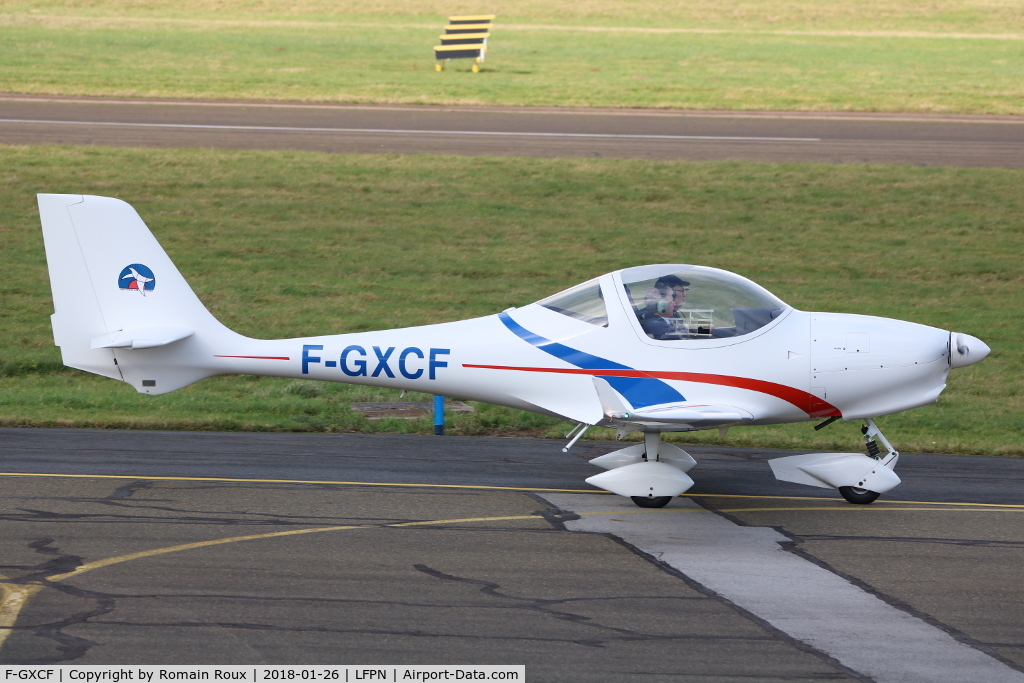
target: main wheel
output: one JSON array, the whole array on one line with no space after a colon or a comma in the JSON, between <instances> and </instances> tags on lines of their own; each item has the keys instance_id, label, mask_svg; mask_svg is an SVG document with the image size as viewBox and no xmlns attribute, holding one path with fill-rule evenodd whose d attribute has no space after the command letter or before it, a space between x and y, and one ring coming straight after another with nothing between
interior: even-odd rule
<instances>
[{"instance_id":1,"label":"main wheel","mask_svg":"<svg viewBox=\"0 0 1024 683\"><path fill-rule=\"evenodd\" d=\"M638 496L632 496L631 499L637 506L644 508L660 508L666 506L671 499L671 496L650 497Z\"/></svg>"},{"instance_id":2,"label":"main wheel","mask_svg":"<svg viewBox=\"0 0 1024 683\"><path fill-rule=\"evenodd\" d=\"M849 486L843 486L838 489L841 494L849 503L856 504L869 504L873 502L879 497L879 493L865 489Z\"/></svg>"}]
</instances>

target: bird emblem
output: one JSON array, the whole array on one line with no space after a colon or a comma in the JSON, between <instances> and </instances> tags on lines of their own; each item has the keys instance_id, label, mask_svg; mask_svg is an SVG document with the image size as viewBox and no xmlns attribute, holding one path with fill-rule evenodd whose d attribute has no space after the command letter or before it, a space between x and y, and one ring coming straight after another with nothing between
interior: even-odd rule
<instances>
[{"instance_id":1,"label":"bird emblem","mask_svg":"<svg viewBox=\"0 0 1024 683\"><path fill-rule=\"evenodd\" d=\"M120 277L121 281L128 281L120 283L120 288L140 291L145 296L146 288L153 290L153 285L146 286L154 281L155 277L150 277L153 273L147 268L135 264L125 268ZM147 272L149 276L139 272L139 269L143 269Z\"/></svg>"}]
</instances>

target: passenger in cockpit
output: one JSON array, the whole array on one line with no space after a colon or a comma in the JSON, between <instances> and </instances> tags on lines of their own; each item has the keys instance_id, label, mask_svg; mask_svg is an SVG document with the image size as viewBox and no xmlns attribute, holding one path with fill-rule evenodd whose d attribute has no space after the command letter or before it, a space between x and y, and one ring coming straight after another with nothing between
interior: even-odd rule
<instances>
[{"instance_id":1,"label":"passenger in cockpit","mask_svg":"<svg viewBox=\"0 0 1024 683\"><path fill-rule=\"evenodd\" d=\"M646 310L640 317L641 327L648 336L655 339L664 339L676 333L676 327L670 320L683 303L690 283L674 275L667 275L658 279L645 295Z\"/></svg>"}]
</instances>

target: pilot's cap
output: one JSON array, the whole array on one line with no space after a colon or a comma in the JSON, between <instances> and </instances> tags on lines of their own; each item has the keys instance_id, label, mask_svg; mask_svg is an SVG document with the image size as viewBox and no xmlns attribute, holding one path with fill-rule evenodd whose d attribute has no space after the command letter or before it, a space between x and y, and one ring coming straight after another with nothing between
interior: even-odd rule
<instances>
[{"instance_id":1,"label":"pilot's cap","mask_svg":"<svg viewBox=\"0 0 1024 683\"><path fill-rule=\"evenodd\" d=\"M665 275L667 276L660 277L656 283L655 286L665 285L671 287L683 286L688 288L690 286L690 282L682 280L682 279L675 275Z\"/></svg>"}]
</instances>

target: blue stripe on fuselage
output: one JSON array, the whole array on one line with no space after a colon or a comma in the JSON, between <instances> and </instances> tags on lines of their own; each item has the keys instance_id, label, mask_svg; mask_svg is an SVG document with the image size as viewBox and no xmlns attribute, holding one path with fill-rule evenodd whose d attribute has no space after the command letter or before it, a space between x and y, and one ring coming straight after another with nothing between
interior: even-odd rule
<instances>
[{"instance_id":1,"label":"blue stripe on fuselage","mask_svg":"<svg viewBox=\"0 0 1024 683\"><path fill-rule=\"evenodd\" d=\"M613 370L634 370L629 367L558 343L531 332L514 321L505 311L497 316L508 329L525 341L547 353L582 369L597 370L606 369ZM686 400L681 394L663 381L652 378L636 378L595 375L605 380L628 401L634 409L672 402L680 402Z\"/></svg>"}]
</instances>

